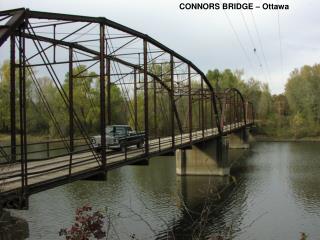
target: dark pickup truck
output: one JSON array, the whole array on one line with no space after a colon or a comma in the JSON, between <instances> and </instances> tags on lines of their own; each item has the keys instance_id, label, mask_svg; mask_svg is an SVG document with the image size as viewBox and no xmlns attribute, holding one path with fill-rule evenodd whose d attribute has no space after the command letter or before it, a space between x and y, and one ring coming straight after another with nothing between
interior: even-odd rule
<instances>
[{"instance_id":1,"label":"dark pickup truck","mask_svg":"<svg viewBox=\"0 0 320 240\"><path fill-rule=\"evenodd\" d=\"M145 135L144 133L138 133L135 131L133 131L131 127L127 125L112 125L106 127L106 145L107 149L120 149L124 152L126 148L130 146L137 146L137 148L142 148L144 143ZM91 137L91 142L95 149L99 151L100 149L101 151L101 137L102 136L99 135Z\"/></svg>"}]
</instances>

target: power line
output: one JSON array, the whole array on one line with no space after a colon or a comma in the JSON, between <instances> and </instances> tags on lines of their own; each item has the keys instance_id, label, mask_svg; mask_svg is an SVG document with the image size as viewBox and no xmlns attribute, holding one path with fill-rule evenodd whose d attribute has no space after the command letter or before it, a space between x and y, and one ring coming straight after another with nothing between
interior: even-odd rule
<instances>
[{"instance_id":1,"label":"power line","mask_svg":"<svg viewBox=\"0 0 320 240\"><path fill-rule=\"evenodd\" d=\"M233 25L231 20L229 16L228 15L225 10L223 10L226 17L230 26L231 26L231 28L234 34L235 35L238 42L247 60L251 66L252 70L253 69L253 65L248 54L247 53L247 52L244 46L241 41L239 36L235 29L234 25ZM219 0L219 1L221 5L221 1Z\"/></svg>"},{"instance_id":2,"label":"power line","mask_svg":"<svg viewBox=\"0 0 320 240\"><path fill-rule=\"evenodd\" d=\"M240 12L240 13L246 29L250 40L252 45L255 56L257 57L258 63L263 75L265 76L266 80L268 80L264 69L264 65L262 63L258 53L256 47L255 41L254 41L248 25L243 13L242 9ZM239 2L238 0L237 2Z\"/></svg>"},{"instance_id":3,"label":"power line","mask_svg":"<svg viewBox=\"0 0 320 240\"><path fill-rule=\"evenodd\" d=\"M261 39L260 33L256 23L254 15L252 11L250 11L252 19L256 33L258 40L259 45L261 49L262 56L265 63L266 69L268 74L269 80L270 81L271 79L269 65L265 55L263 45Z\"/></svg>"},{"instance_id":4,"label":"power line","mask_svg":"<svg viewBox=\"0 0 320 240\"><path fill-rule=\"evenodd\" d=\"M280 22L280 12L278 8L277 12L278 24L278 34L279 40L280 60L281 68L282 78L283 76L283 58L282 43L281 31ZM279 0L278 1L279 3Z\"/></svg>"}]
</instances>

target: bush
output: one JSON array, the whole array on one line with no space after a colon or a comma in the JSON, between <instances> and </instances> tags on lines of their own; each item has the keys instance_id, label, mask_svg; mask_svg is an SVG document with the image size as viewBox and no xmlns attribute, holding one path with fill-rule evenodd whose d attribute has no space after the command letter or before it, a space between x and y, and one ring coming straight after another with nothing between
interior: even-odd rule
<instances>
[{"instance_id":1,"label":"bush","mask_svg":"<svg viewBox=\"0 0 320 240\"><path fill-rule=\"evenodd\" d=\"M59 233L60 236L65 236L67 240L88 240L92 238L97 239L101 239L106 236L106 232L102 230L104 223L105 216L101 212L97 211L91 214L92 208L89 204L82 207L77 209L76 212L75 223L68 229L61 229Z\"/></svg>"}]
</instances>

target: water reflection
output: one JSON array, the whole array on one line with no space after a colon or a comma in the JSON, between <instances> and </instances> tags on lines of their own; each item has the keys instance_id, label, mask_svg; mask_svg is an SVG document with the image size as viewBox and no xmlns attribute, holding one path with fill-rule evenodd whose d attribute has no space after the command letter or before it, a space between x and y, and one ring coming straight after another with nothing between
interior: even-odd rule
<instances>
[{"instance_id":1,"label":"water reflection","mask_svg":"<svg viewBox=\"0 0 320 240\"><path fill-rule=\"evenodd\" d=\"M181 216L171 231L173 231L176 239L193 239L197 236L206 236L208 231L207 226L212 224L212 219L215 213L215 210L223 200L224 196L230 189L226 189L232 186L233 180L229 177L195 176L176 176L177 186L177 191L179 194L179 201L178 206L181 211ZM166 239L167 235L163 233L158 236L159 239ZM167 232L171 232L168 229Z\"/></svg>"},{"instance_id":2,"label":"water reflection","mask_svg":"<svg viewBox=\"0 0 320 240\"><path fill-rule=\"evenodd\" d=\"M291 190L295 199L295 201L309 213L316 214L320 216L318 211L314 211L314 209L320 209L320 192L316 189L320 189L319 185L319 181L320 157L320 143L307 143L309 144L301 143L293 143L290 144L289 173L289 181L291 186Z\"/></svg>"}]
</instances>

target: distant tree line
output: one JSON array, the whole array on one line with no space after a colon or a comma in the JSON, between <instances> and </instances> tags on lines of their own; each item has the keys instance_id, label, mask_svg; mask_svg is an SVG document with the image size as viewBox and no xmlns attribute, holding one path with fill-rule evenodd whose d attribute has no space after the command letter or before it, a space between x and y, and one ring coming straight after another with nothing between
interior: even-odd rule
<instances>
[{"instance_id":1,"label":"distant tree line","mask_svg":"<svg viewBox=\"0 0 320 240\"><path fill-rule=\"evenodd\" d=\"M252 78L248 81L243 81L243 71L232 71L228 69L223 71L215 70L209 70L207 74L208 78L216 89L224 89L229 87L233 87L237 88L241 91L245 98L252 102L256 113L257 133L275 137L292 137L296 138L307 137L314 137L320 135L320 64L316 64L312 66L304 66L299 69L293 70L290 75L285 86L285 91L283 94L271 95L268 85Z\"/></svg>"}]
</instances>

